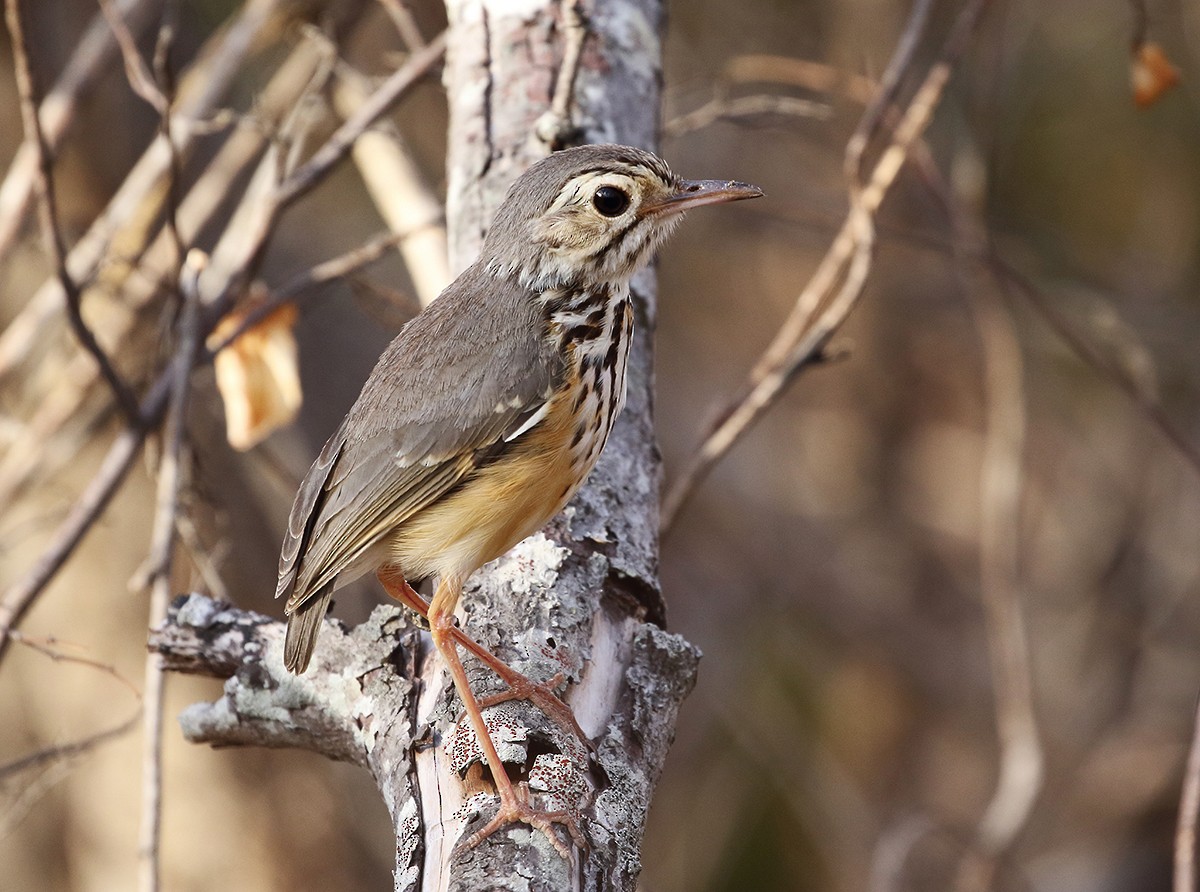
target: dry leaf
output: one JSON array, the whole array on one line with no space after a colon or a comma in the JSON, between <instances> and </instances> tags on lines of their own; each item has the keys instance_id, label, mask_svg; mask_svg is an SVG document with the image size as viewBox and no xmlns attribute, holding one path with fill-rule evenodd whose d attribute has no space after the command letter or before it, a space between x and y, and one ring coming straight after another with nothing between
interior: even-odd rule
<instances>
[{"instance_id":1,"label":"dry leaf","mask_svg":"<svg viewBox=\"0 0 1200 892\"><path fill-rule=\"evenodd\" d=\"M1180 82L1180 72L1170 61L1159 44L1146 41L1135 49L1131 62L1131 84L1135 103L1140 107L1145 108L1155 103L1165 93Z\"/></svg>"},{"instance_id":2,"label":"dry leaf","mask_svg":"<svg viewBox=\"0 0 1200 892\"><path fill-rule=\"evenodd\" d=\"M228 441L236 450L248 450L277 429L290 423L298 412L303 400L298 369L298 352L292 330L298 314L294 304L286 303L247 330L231 344L216 355L214 362L216 382L224 403ZM235 332L254 308L254 304L249 304L227 315L208 338L209 347L214 348Z\"/></svg>"}]
</instances>

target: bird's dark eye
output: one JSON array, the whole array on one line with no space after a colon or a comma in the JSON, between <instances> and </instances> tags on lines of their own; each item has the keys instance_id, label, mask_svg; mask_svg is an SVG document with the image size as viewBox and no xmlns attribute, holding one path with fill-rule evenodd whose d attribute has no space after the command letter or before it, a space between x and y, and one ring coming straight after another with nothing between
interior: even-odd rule
<instances>
[{"instance_id":1,"label":"bird's dark eye","mask_svg":"<svg viewBox=\"0 0 1200 892\"><path fill-rule=\"evenodd\" d=\"M593 198L593 205L599 213L607 217L614 217L620 215L629 207L630 201L629 195L621 189L613 186L601 186L595 192Z\"/></svg>"}]
</instances>

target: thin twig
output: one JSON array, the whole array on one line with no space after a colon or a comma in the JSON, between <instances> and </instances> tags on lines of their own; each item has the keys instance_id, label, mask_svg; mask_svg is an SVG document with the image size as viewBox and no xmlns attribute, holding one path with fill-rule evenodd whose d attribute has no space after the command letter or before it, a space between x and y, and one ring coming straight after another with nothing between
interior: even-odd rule
<instances>
[{"instance_id":1,"label":"thin twig","mask_svg":"<svg viewBox=\"0 0 1200 892\"><path fill-rule=\"evenodd\" d=\"M1185 770L1174 843L1174 863L1173 892L1197 892L1196 861L1196 849L1198 814L1200 810L1200 706L1198 708L1194 724L1193 735Z\"/></svg>"},{"instance_id":2,"label":"thin twig","mask_svg":"<svg viewBox=\"0 0 1200 892\"><path fill-rule=\"evenodd\" d=\"M43 748L14 760L0 766L0 781L5 781L28 770L84 754L110 740L123 736L133 730L140 720L141 709L121 724L68 743Z\"/></svg>"},{"instance_id":3,"label":"thin twig","mask_svg":"<svg viewBox=\"0 0 1200 892\"><path fill-rule=\"evenodd\" d=\"M159 472L155 514L149 557L151 587L148 628L157 628L165 618L171 594L171 569L174 550L176 521L183 475L183 457L185 449L186 409L192 373L198 356L200 339L200 307L196 281L203 264L201 254L193 251L185 263L181 279L183 306L178 329L178 345L172 370L169 408L163 431L164 446ZM139 838L139 889L143 892L158 892L160 877L160 846L162 783L162 735L164 676L161 654L147 653L145 668L143 727L142 817Z\"/></svg>"},{"instance_id":4,"label":"thin twig","mask_svg":"<svg viewBox=\"0 0 1200 892\"><path fill-rule=\"evenodd\" d=\"M897 122L865 185L856 197L852 188L850 213L777 336L750 375L743 395L727 406L695 452L690 457L663 501L662 530L669 530L684 502L716 463L776 400L796 373L822 360L824 348L855 306L860 295L863 270L863 237L873 225L873 217L912 148L930 121L954 67L966 49L989 0L971 0L960 12L936 62L929 70ZM877 113L869 111L863 121ZM843 287L833 291L840 279Z\"/></svg>"},{"instance_id":5,"label":"thin twig","mask_svg":"<svg viewBox=\"0 0 1200 892\"><path fill-rule=\"evenodd\" d=\"M1068 317L1057 309L1056 302L1029 278L1004 259L995 249L990 249L986 260L998 277L1014 286L1014 293L1019 294L1038 315L1070 348L1081 360L1110 378L1130 399L1139 410L1164 437L1184 461L1200 475L1200 448L1183 434L1167 414L1159 400L1119 363L1110 359L1083 334Z\"/></svg>"},{"instance_id":6,"label":"thin twig","mask_svg":"<svg viewBox=\"0 0 1200 892\"><path fill-rule=\"evenodd\" d=\"M868 77L843 71L829 64L810 60L764 54L748 54L734 57L726 65L721 79L727 90L728 84L763 83L778 83L799 87L816 93L839 94L864 105L870 102L876 93L877 85Z\"/></svg>"},{"instance_id":7,"label":"thin twig","mask_svg":"<svg viewBox=\"0 0 1200 892\"><path fill-rule=\"evenodd\" d=\"M108 22L118 44L123 60L128 82L136 94L149 104L160 116L166 113L170 103L167 97L156 82L150 68L142 57L137 47L136 40L112 0L97 0L102 13Z\"/></svg>"},{"instance_id":8,"label":"thin twig","mask_svg":"<svg viewBox=\"0 0 1200 892\"><path fill-rule=\"evenodd\" d=\"M935 194L949 216L954 238L954 260L959 283L974 317L981 344L985 414L984 443L980 474L980 587L993 688L1000 761L994 793L977 827L975 843L960 862L956 886L959 892L983 892L992 888L998 865L1027 822L1042 786L1044 759L1033 701L1033 682L1019 573L1019 539L1023 452L1026 422L1021 351L1008 311L982 296L972 283L971 268L976 259L987 254L988 233L972 218L946 182L939 176L934 180Z\"/></svg>"},{"instance_id":9,"label":"thin twig","mask_svg":"<svg viewBox=\"0 0 1200 892\"><path fill-rule=\"evenodd\" d=\"M379 0L380 4L391 19L401 38L410 52L423 48L426 44L415 19L405 0Z\"/></svg>"},{"instance_id":10,"label":"thin twig","mask_svg":"<svg viewBox=\"0 0 1200 892\"><path fill-rule=\"evenodd\" d=\"M170 380L164 375L157 381L143 401L139 423L127 427L116 437L96 474L74 503L70 512L57 530L49 546L25 575L10 587L0 600L0 664L11 640L10 630L15 629L33 603L65 563L125 480L150 429L156 426L166 406Z\"/></svg>"},{"instance_id":11,"label":"thin twig","mask_svg":"<svg viewBox=\"0 0 1200 892\"><path fill-rule=\"evenodd\" d=\"M137 400L82 317L80 288L66 267L66 249L59 226L51 154L41 127L35 95L35 89L21 11L21 0L6 0L6 19L14 62L15 74L25 138L36 149L38 161L35 183L43 241L50 254L57 278L65 295L69 322L79 342L95 361L127 420L136 424L138 417Z\"/></svg>"},{"instance_id":12,"label":"thin twig","mask_svg":"<svg viewBox=\"0 0 1200 892\"><path fill-rule=\"evenodd\" d=\"M572 109L574 102L574 88L582 57L582 50L588 34L588 24L582 8L582 0L561 0L564 41L563 57L556 80L550 109L541 116L535 124L535 133L553 151L561 149L577 136L579 129L572 119Z\"/></svg>"},{"instance_id":13,"label":"thin twig","mask_svg":"<svg viewBox=\"0 0 1200 892\"><path fill-rule=\"evenodd\" d=\"M444 32L424 48L414 54L399 68L363 103L355 114L341 125L308 160L293 170L266 197L253 222L239 238L243 260L221 274L226 277L207 289L202 281L202 298L206 304L208 329L225 313L258 269L280 215L294 202L316 186L349 151L356 139L435 66L443 59L447 38ZM220 244L213 255L221 250Z\"/></svg>"},{"instance_id":14,"label":"thin twig","mask_svg":"<svg viewBox=\"0 0 1200 892\"><path fill-rule=\"evenodd\" d=\"M269 316L281 306L304 292L352 274L379 259L408 234L385 233L356 248L321 263L294 276L277 289L272 291L267 299L247 313L235 330L217 344L208 348L204 358L208 360L229 346L247 331Z\"/></svg>"},{"instance_id":15,"label":"thin twig","mask_svg":"<svg viewBox=\"0 0 1200 892\"><path fill-rule=\"evenodd\" d=\"M140 703L142 695L137 687L118 670L114 665L76 654L71 654L57 648L56 645L63 643L52 637L40 638L25 635L18 630L12 629L8 633L14 641L56 662L68 662L90 667L110 676L128 689Z\"/></svg>"},{"instance_id":16,"label":"thin twig","mask_svg":"<svg viewBox=\"0 0 1200 892\"><path fill-rule=\"evenodd\" d=\"M757 94L739 97L715 97L692 111L672 118L663 125L663 135L669 137L677 137L709 126L717 121L765 116L782 116L826 120L832 116L833 110L829 105L801 98L766 94Z\"/></svg>"},{"instance_id":17,"label":"thin twig","mask_svg":"<svg viewBox=\"0 0 1200 892\"><path fill-rule=\"evenodd\" d=\"M379 87L363 104L355 115L341 125L319 150L302 165L293 171L280 186L275 201L281 211L309 191L326 176L331 168L343 159L356 139L396 102L405 95L414 84L429 73L444 58L447 36L444 31L426 46L409 57L404 64L383 81Z\"/></svg>"},{"instance_id":18,"label":"thin twig","mask_svg":"<svg viewBox=\"0 0 1200 892\"><path fill-rule=\"evenodd\" d=\"M97 13L72 51L64 69L39 104L39 119L46 144L52 156L56 155L59 145L74 119L77 105L87 92L105 80L104 72L118 54L115 37L103 14ZM7 255L24 223L34 188L37 166L37 154L32 144L24 141L13 158L0 186L0 262ZM157 0L117 0L117 10L131 33L140 33L149 21Z\"/></svg>"}]
</instances>

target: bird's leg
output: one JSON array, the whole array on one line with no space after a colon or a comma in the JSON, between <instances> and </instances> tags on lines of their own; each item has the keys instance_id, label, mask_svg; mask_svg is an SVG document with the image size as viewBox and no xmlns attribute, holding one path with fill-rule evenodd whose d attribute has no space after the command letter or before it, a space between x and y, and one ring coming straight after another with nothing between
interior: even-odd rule
<instances>
[{"instance_id":1,"label":"bird's leg","mask_svg":"<svg viewBox=\"0 0 1200 892\"><path fill-rule=\"evenodd\" d=\"M557 823L565 825L574 839L579 840L579 834L570 815L564 811L548 811L536 808L530 804L527 784L514 786L488 732L481 708L470 687L465 671L457 653L457 639L453 611L461 590L462 580L455 577L442 578L427 611L433 643L445 660L492 774L500 802L496 815L484 827L465 841L466 848L472 848L500 828L514 822L523 822L543 832L564 858L570 861L570 852L554 832L553 825Z\"/></svg>"},{"instance_id":2,"label":"bird's leg","mask_svg":"<svg viewBox=\"0 0 1200 892\"><path fill-rule=\"evenodd\" d=\"M481 710L511 700L528 700L568 733L572 734L587 747L588 742L571 709L553 691L563 681L560 673L547 684L538 684L505 663L473 639L457 625L452 625L449 633L457 643L490 668L508 686L508 690L482 699L479 703ZM430 604L410 586L399 568L394 565L386 565L377 572L377 577L389 596L399 601L430 621Z\"/></svg>"}]
</instances>

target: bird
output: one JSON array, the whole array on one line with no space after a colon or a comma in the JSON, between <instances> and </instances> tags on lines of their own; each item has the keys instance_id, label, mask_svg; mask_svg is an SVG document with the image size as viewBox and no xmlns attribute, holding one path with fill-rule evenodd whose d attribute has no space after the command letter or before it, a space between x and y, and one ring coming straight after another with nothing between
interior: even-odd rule
<instances>
[{"instance_id":1,"label":"bird","mask_svg":"<svg viewBox=\"0 0 1200 892\"><path fill-rule=\"evenodd\" d=\"M434 646L445 662L484 755L500 800L496 816L467 843L471 847L502 826L521 821L544 831L563 853L564 849L551 828L560 816L537 808L513 785L486 730L481 709L503 699L526 699L582 737L572 713L548 685L535 684L474 641L453 619L464 583L475 571L542 527L565 506L597 462L625 400L626 372L634 322L629 279L648 263L688 209L762 196L761 188L735 181L681 179L657 154L622 145L585 145L558 151L534 163L510 186L482 243L479 256L430 305L408 322L381 355L358 397L305 476L294 500L281 552L276 597L286 599L285 667L297 675L308 668L333 591L372 570L387 594L426 618ZM457 649L462 646L497 673L509 689L481 704L472 692ZM428 603L409 583L436 576L436 588Z\"/></svg>"}]
</instances>

